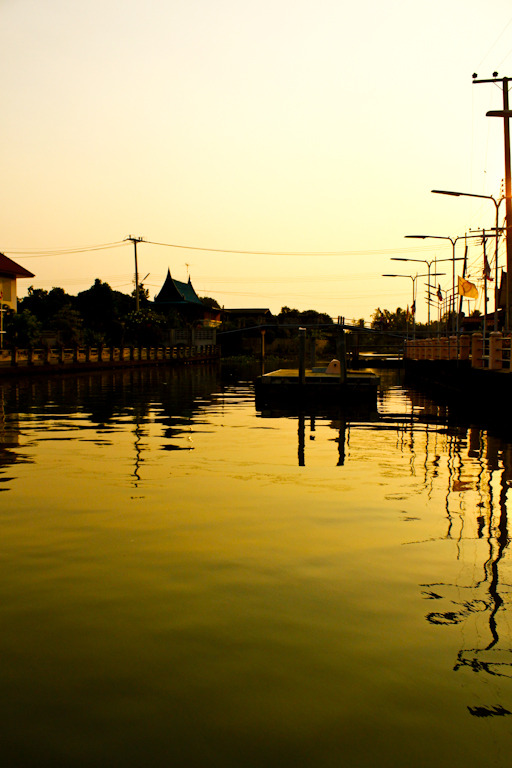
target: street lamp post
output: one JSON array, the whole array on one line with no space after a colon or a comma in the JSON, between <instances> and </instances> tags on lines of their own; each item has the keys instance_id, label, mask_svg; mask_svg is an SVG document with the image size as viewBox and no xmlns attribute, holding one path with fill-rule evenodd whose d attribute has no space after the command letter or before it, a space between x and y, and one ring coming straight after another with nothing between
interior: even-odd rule
<instances>
[{"instance_id":1,"label":"street lamp post","mask_svg":"<svg viewBox=\"0 0 512 768\"><path fill-rule=\"evenodd\" d=\"M381 276L388 277L397 278L403 277L411 279L413 285L412 300L412 315L413 319L412 324L412 336L415 340L415 316L416 294L416 281L418 277L424 277L428 275L417 275L388 274L384 274Z\"/></svg>"},{"instance_id":2,"label":"street lamp post","mask_svg":"<svg viewBox=\"0 0 512 768\"><path fill-rule=\"evenodd\" d=\"M433 263L437 263L441 261L451 261L451 259L439 259L441 260L434 259L429 261L424 259L417 259L401 257L391 257L391 260L397 260L402 261L424 263L427 265L428 273L428 281L429 289L430 291L431 270L431 266ZM430 301L428 301L428 322L430 325ZM422 238L430 236L416 236L412 235L407 237L420 237ZM436 273L436 275L441 274L445 274L443 273Z\"/></svg>"},{"instance_id":3,"label":"street lamp post","mask_svg":"<svg viewBox=\"0 0 512 768\"><path fill-rule=\"evenodd\" d=\"M495 196L444 190L432 190L432 193L441 194L458 197L472 197L491 200L495 207L495 292L494 331L497 331L498 298L499 294L498 283L498 258L499 236L499 208L505 197L502 195L497 201ZM509 316L509 309L507 305L506 315Z\"/></svg>"},{"instance_id":4,"label":"street lamp post","mask_svg":"<svg viewBox=\"0 0 512 768\"><path fill-rule=\"evenodd\" d=\"M447 260L453 261L452 272L453 296L452 295L453 306L453 310L455 313L455 297L456 293L455 284L455 260L463 260L463 258L455 258L455 247L458 240L475 236L477 235L470 235L458 236L454 238L447 236L425 235L406 235L405 238L428 239L441 239L450 241L452 245L452 258ZM458 329L458 320L457 321L457 331ZM444 261L443 259L438 261ZM458 313L456 318L458 319Z\"/></svg>"},{"instance_id":5,"label":"street lamp post","mask_svg":"<svg viewBox=\"0 0 512 768\"><path fill-rule=\"evenodd\" d=\"M449 240L452 245L452 258L446 260L451 260L453 264L452 267L452 274L453 296L453 311L455 311L455 260L456 262L455 254L455 250L456 242L464 236L458 236L454 238L447 236L423 235L406 235L405 238L424 239L438 239Z\"/></svg>"}]
</instances>

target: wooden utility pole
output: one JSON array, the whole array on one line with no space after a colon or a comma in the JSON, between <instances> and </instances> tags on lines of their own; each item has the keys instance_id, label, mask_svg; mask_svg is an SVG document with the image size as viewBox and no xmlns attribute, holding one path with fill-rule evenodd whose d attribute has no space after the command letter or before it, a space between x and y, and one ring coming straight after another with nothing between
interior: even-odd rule
<instances>
[{"instance_id":1,"label":"wooden utility pole","mask_svg":"<svg viewBox=\"0 0 512 768\"><path fill-rule=\"evenodd\" d=\"M502 83L503 109L488 111L485 116L502 117L504 124L505 179L505 206L506 228L505 232L506 242L506 270L507 274L506 289L506 329L510 330L511 325L512 289L512 193L510 147L510 133L509 120L512 115L509 105L509 83L512 79L508 77L498 78L498 73L494 71L492 79L476 79L477 75L473 75L473 83Z\"/></svg>"},{"instance_id":2,"label":"wooden utility pole","mask_svg":"<svg viewBox=\"0 0 512 768\"><path fill-rule=\"evenodd\" d=\"M143 241L143 237L135 237L131 235L124 239L133 243L134 247L135 273L135 289L136 311L138 312L140 307L139 306L139 287L138 272L137 249L137 243Z\"/></svg>"}]
</instances>

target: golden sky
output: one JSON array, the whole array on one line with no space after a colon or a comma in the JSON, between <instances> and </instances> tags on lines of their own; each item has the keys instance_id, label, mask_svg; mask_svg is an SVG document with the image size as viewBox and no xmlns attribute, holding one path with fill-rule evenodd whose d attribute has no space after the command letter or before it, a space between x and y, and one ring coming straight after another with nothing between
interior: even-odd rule
<instances>
[{"instance_id":1,"label":"golden sky","mask_svg":"<svg viewBox=\"0 0 512 768\"><path fill-rule=\"evenodd\" d=\"M432 187L499 195L503 171L503 123L484 114L503 105L501 91L496 85L473 85L471 76L512 75L512 11L509 0L432 0L427 3L365 0L133 0L0 0L0 68L2 75L0 250L36 274L32 285L45 288L60 285L71 294L88 288L97 277L128 293L133 287L133 246L129 243L102 250L56 253L123 241L130 233L156 243L202 247L205 251L146 244L139 245L139 272L153 297L162 285L168 266L176 279L185 280L189 271L198 294L213 296L225 307L311 308L337 316L368 319L377 306L393 309L410 303L412 280L380 277L384 273L413 274L424 271L424 264L391 262L392 256L428 259L450 257L452 247L442 241L404 240L404 235L414 233L459 236L473 228L494 226L494 207L490 201L431 195ZM469 278L479 278L481 246L470 249ZM452 283L450 264L440 281L445 289ZM427 317L420 287L419 320ZM20 296L31 282L20 281Z\"/></svg>"}]
</instances>

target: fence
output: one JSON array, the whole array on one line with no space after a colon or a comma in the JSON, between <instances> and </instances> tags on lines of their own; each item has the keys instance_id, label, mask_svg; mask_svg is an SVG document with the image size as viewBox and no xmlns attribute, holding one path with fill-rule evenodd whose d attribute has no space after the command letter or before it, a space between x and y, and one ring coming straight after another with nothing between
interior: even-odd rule
<instances>
[{"instance_id":1,"label":"fence","mask_svg":"<svg viewBox=\"0 0 512 768\"><path fill-rule=\"evenodd\" d=\"M190 363L216 359L220 357L220 348L215 345L199 346L143 347L86 347L64 348L4 349L0 350L0 371L26 369L71 369L93 367L111 367L154 364L161 362L174 362Z\"/></svg>"},{"instance_id":2,"label":"fence","mask_svg":"<svg viewBox=\"0 0 512 768\"><path fill-rule=\"evenodd\" d=\"M472 368L499 371L511 371L511 361L512 335L499 332L493 332L485 337L480 333L475 333L471 335L415 339L406 341L404 356L406 360L423 361L466 361Z\"/></svg>"}]
</instances>

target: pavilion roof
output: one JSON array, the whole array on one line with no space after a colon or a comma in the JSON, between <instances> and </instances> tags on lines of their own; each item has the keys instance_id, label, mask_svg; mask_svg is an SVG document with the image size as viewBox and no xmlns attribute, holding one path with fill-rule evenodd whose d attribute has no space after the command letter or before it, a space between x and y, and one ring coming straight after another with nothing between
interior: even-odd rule
<instances>
[{"instance_id":1,"label":"pavilion roof","mask_svg":"<svg viewBox=\"0 0 512 768\"><path fill-rule=\"evenodd\" d=\"M169 304L191 304L198 305L204 308L204 304L195 292L190 279L186 283L173 279L168 268L168 271L165 282L157 296L155 298L155 302Z\"/></svg>"}]
</instances>

